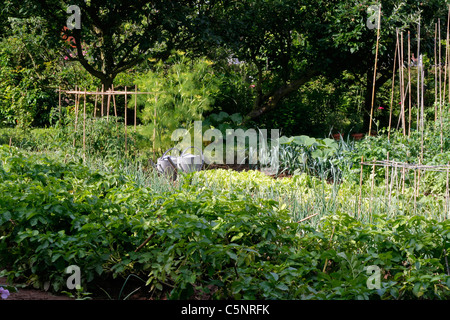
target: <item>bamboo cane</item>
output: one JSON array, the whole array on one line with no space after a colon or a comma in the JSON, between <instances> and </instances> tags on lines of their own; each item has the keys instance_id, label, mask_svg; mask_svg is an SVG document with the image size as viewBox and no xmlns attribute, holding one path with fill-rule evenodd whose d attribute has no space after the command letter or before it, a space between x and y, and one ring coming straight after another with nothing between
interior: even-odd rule
<instances>
[{"instance_id":1,"label":"bamboo cane","mask_svg":"<svg viewBox=\"0 0 450 320\"><path fill-rule=\"evenodd\" d=\"M372 210L373 198L374 188L375 170L375 163L376 159L374 158L373 160L371 180L371 193L370 198L369 213L369 217L371 216Z\"/></svg>"},{"instance_id":2,"label":"bamboo cane","mask_svg":"<svg viewBox=\"0 0 450 320\"><path fill-rule=\"evenodd\" d=\"M108 91L107 106L106 110L107 109L106 113L107 121L109 122L110 107L111 99L112 91L110 88Z\"/></svg>"},{"instance_id":3,"label":"bamboo cane","mask_svg":"<svg viewBox=\"0 0 450 320\"><path fill-rule=\"evenodd\" d=\"M125 85L125 105L124 110L125 114L124 116L125 134L125 152L127 155L127 88Z\"/></svg>"},{"instance_id":4,"label":"bamboo cane","mask_svg":"<svg viewBox=\"0 0 450 320\"><path fill-rule=\"evenodd\" d=\"M360 190L358 204L358 219L360 218L361 208L362 192L362 188L363 172L363 168L364 156L362 156L361 159L361 163L360 180Z\"/></svg>"},{"instance_id":5,"label":"bamboo cane","mask_svg":"<svg viewBox=\"0 0 450 320\"><path fill-rule=\"evenodd\" d=\"M117 115L117 111L116 104L115 95L113 94L112 98L113 100L114 114L116 118L116 124L118 120L117 118L118 117ZM112 85L113 90L114 92L114 85Z\"/></svg>"},{"instance_id":6,"label":"bamboo cane","mask_svg":"<svg viewBox=\"0 0 450 320\"><path fill-rule=\"evenodd\" d=\"M404 53L403 42L404 44L403 37L403 32L401 32L401 52L400 56L401 62L399 66L401 71L400 73L401 75L401 83L400 81L401 89L401 115L403 131L404 136L406 136L406 131L405 110L405 102L404 81Z\"/></svg>"},{"instance_id":7,"label":"bamboo cane","mask_svg":"<svg viewBox=\"0 0 450 320\"><path fill-rule=\"evenodd\" d=\"M412 115L411 116L412 109L412 102L411 79L411 56L410 37L410 31L408 31L408 92L409 90L408 95L409 99L408 104L409 111L408 132L408 137L410 137L411 131L411 127Z\"/></svg>"},{"instance_id":8,"label":"bamboo cane","mask_svg":"<svg viewBox=\"0 0 450 320\"><path fill-rule=\"evenodd\" d=\"M155 96L155 100L154 115L154 121L153 138L153 147L154 157L156 157L156 136L157 118L157 108L158 96Z\"/></svg>"},{"instance_id":9,"label":"bamboo cane","mask_svg":"<svg viewBox=\"0 0 450 320\"><path fill-rule=\"evenodd\" d=\"M435 23L435 28L434 47L434 56L435 74L435 106L437 105L438 101L437 102L438 90L438 70L437 51L437 23Z\"/></svg>"},{"instance_id":10,"label":"bamboo cane","mask_svg":"<svg viewBox=\"0 0 450 320\"><path fill-rule=\"evenodd\" d=\"M375 94L376 79L377 69L378 53L380 34L380 29L381 20L380 22L381 16L381 4L379 5L378 22L377 34L376 49L375 60L374 71L373 82L372 91L371 112L370 116L369 133L369 137L372 133L372 125L373 113Z\"/></svg>"},{"instance_id":11,"label":"bamboo cane","mask_svg":"<svg viewBox=\"0 0 450 320\"><path fill-rule=\"evenodd\" d=\"M386 192L386 196L388 196L389 192L388 186L389 176L389 171L388 166L386 166L385 171L385 182ZM389 152L387 152L387 161L389 164Z\"/></svg>"},{"instance_id":12,"label":"bamboo cane","mask_svg":"<svg viewBox=\"0 0 450 320\"><path fill-rule=\"evenodd\" d=\"M390 111L389 121L388 138L388 142L390 139L391 128L392 120L393 106L393 102L395 87L395 79L396 65L398 46L398 29L397 31L397 38L395 51L394 56L394 64L393 68L392 85L391 92Z\"/></svg>"},{"instance_id":13,"label":"bamboo cane","mask_svg":"<svg viewBox=\"0 0 450 320\"><path fill-rule=\"evenodd\" d=\"M447 64L448 76L448 102L450 105L450 47L449 49L450 41L450 5L448 6L447 23L447 46L446 44L447 50L447 57L448 66Z\"/></svg>"},{"instance_id":14,"label":"bamboo cane","mask_svg":"<svg viewBox=\"0 0 450 320\"><path fill-rule=\"evenodd\" d=\"M59 91L58 89L59 95L59 103L58 107L59 117L59 121L61 121L61 86L59 86Z\"/></svg>"},{"instance_id":15,"label":"bamboo cane","mask_svg":"<svg viewBox=\"0 0 450 320\"><path fill-rule=\"evenodd\" d=\"M135 97L134 114L134 130L136 133L136 128L137 112L137 85L135 85Z\"/></svg>"},{"instance_id":16,"label":"bamboo cane","mask_svg":"<svg viewBox=\"0 0 450 320\"><path fill-rule=\"evenodd\" d=\"M102 96L101 105L101 117L103 117L104 113L104 86L102 83L102 91L101 91L102 93L101 98Z\"/></svg>"},{"instance_id":17,"label":"bamboo cane","mask_svg":"<svg viewBox=\"0 0 450 320\"><path fill-rule=\"evenodd\" d=\"M98 98L98 94L95 94L94 109L94 121L96 117L97 107ZM96 88L96 91L98 91L98 88Z\"/></svg>"},{"instance_id":18,"label":"bamboo cane","mask_svg":"<svg viewBox=\"0 0 450 320\"><path fill-rule=\"evenodd\" d=\"M416 203L417 195L416 191L417 187L417 181L416 183L417 178L417 174L415 169L414 172L414 193L413 191L414 195L414 212L416 215Z\"/></svg>"},{"instance_id":19,"label":"bamboo cane","mask_svg":"<svg viewBox=\"0 0 450 320\"><path fill-rule=\"evenodd\" d=\"M443 99L442 103L444 103L446 99L446 92L447 76L448 70L447 66L448 62L448 52L449 32L449 20L447 23L447 24L446 46L445 47L445 60L444 69L443 94ZM437 116L438 111L436 106L435 109L435 113L436 113L435 117L435 121L437 121ZM439 107L439 113L441 110L441 104Z\"/></svg>"},{"instance_id":20,"label":"bamboo cane","mask_svg":"<svg viewBox=\"0 0 450 320\"><path fill-rule=\"evenodd\" d=\"M441 40L440 21L440 17L438 20L438 54L439 72L439 104L442 104L442 74L441 55Z\"/></svg>"},{"instance_id":21,"label":"bamboo cane","mask_svg":"<svg viewBox=\"0 0 450 320\"><path fill-rule=\"evenodd\" d=\"M398 122L396 128L398 131L400 127L400 124L402 124L402 120L404 119L402 115L403 115L404 107L403 109L404 104L403 99L403 75L402 77L403 65L402 58L403 52L402 54L403 48L402 44L403 40L402 33L400 33L399 47L398 58L399 67L398 71L399 77L399 84L400 104L400 113L398 118ZM404 126L403 124L403 128L404 130ZM398 33L398 28L397 31Z\"/></svg>"},{"instance_id":22,"label":"bamboo cane","mask_svg":"<svg viewBox=\"0 0 450 320\"><path fill-rule=\"evenodd\" d=\"M78 113L78 101L79 97L78 94L75 94L75 119L74 132L73 147L75 147L76 140L75 135L77 131ZM75 87L75 91L78 91L78 89L76 85Z\"/></svg>"},{"instance_id":23,"label":"bamboo cane","mask_svg":"<svg viewBox=\"0 0 450 320\"><path fill-rule=\"evenodd\" d=\"M417 57L417 103L417 131L419 131L419 127L420 123L419 119L420 113L420 75L421 77L420 70L419 62L420 52L420 34L421 36L420 27L420 17L419 15L418 29L418 33L417 37L418 37Z\"/></svg>"},{"instance_id":24,"label":"bamboo cane","mask_svg":"<svg viewBox=\"0 0 450 320\"><path fill-rule=\"evenodd\" d=\"M402 194L404 194L405 184L405 177L406 179L405 174L405 167L403 167L402 170Z\"/></svg>"},{"instance_id":25,"label":"bamboo cane","mask_svg":"<svg viewBox=\"0 0 450 320\"><path fill-rule=\"evenodd\" d=\"M450 216L450 211L449 200L450 196L449 191L449 168L448 170L449 162L447 165L446 175L447 173L446 182L446 195L447 211L446 210L448 216Z\"/></svg>"},{"instance_id":26,"label":"bamboo cane","mask_svg":"<svg viewBox=\"0 0 450 320\"><path fill-rule=\"evenodd\" d=\"M86 136L86 90L85 88L84 98L83 115L83 160L85 163L86 159L86 142L85 144Z\"/></svg>"},{"instance_id":27,"label":"bamboo cane","mask_svg":"<svg viewBox=\"0 0 450 320\"><path fill-rule=\"evenodd\" d=\"M421 69L421 74L422 72L421 79L421 126L421 160L423 163L424 147L424 124L425 120L424 111L424 71L423 67L422 58L420 59Z\"/></svg>"}]
</instances>

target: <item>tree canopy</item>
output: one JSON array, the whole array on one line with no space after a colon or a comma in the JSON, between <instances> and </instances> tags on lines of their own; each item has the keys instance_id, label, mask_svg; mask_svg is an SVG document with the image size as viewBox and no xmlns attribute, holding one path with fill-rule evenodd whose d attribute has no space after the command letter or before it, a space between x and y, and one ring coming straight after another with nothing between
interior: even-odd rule
<instances>
[{"instance_id":1,"label":"tree canopy","mask_svg":"<svg viewBox=\"0 0 450 320\"><path fill-rule=\"evenodd\" d=\"M188 51L193 56L207 55L211 60L230 59L250 65L254 89L253 102L246 119L254 119L276 110L285 99L313 80L322 77L329 79L339 79L345 73L351 74L354 81L365 88L364 107L367 112L370 107L376 39L376 31L367 27L367 21L370 15L368 8L379 3L372 1L254 0L244 1L222 0L155 1L141 0L92 0L88 1L76 0L69 2L58 0L7 0L1 10L0 35L5 34L9 27L8 18L39 18L47 47L58 51L69 62L79 63L83 68L102 83L107 90L117 76L145 62L164 60L176 49ZM434 0L425 2L388 0L382 2L381 30L376 87L380 87L392 77L397 31L411 34L412 52L417 52L417 28L420 17L421 29L421 52L432 55L434 27L437 17L446 22L447 10L444 0ZM65 27L71 13L66 11L69 5L79 6L81 14L81 28L70 30ZM68 37L74 37L72 45L66 41Z\"/></svg>"}]
</instances>

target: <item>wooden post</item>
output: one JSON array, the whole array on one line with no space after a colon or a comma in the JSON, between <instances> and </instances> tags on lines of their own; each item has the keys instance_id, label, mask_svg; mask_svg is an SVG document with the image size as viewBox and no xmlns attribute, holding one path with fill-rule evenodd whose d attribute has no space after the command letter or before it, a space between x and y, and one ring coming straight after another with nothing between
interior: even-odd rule
<instances>
[{"instance_id":1,"label":"wooden post","mask_svg":"<svg viewBox=\"0 0 450 320\"><path fill-rule=\"evenodd\" d=\"M446 180L446 204L447 206L446 215L449 215L450 217L450 211L449 200L450 196L449 191L449 163L447 163L447 167L446 172L447 175Z\"/></svg>"},{"instance_id":2,"label":"wooden post","mask_svg":"<svg viewBox=\"0 0 450 320\"><path fill-rule=\"evenodd\" d=\"M102 89L101 93L102 91L101 98L102 96L101 103L101 117L103 117L104 113L104 86L102 83Z\"/></svg>"},{"instance_id":3,"label":"wooden post","mask_svg":"<svg viewBox=\"0 0 450 320\"><path fill-rule=\"evenodd\" d=\"M448 70L447 66L448 62L448 53L449 33L449 28L448 21L447 26L447 34L446 38L445 55L444 74L443 100L442 103L445 103L446 99L446 92L447 76ZM438 111L436 107L435 108L435 121L437 121L438 113ZM440 104L439 111L439 113L442 109L441 105Z\"/></svg>"},{"instance_id":4,"label":"wooden post","mask_svg":"<svg viewBox=\"0 0 450 320\"><path fill-rule=\"evenodd\" d=\"M442 104L442 74L441 55L441 39L440 22L440 18L438 18L438 54L439 72L439 104Z\"/></svg>"},{"instance_id":5,"label":"wooden post","mask_svg":"<svg viewBox=\"0 0 450 320\"><path fill-rule=\"evenodd\" d=\"M86 159L86 145L85 141L86 137L86 131L85 133L86 127L86 90L85 88L84 97L83 115L83 160L85 163Z\"/></svg>"},{"instance_id":6,"label":"wooden post","mask_svg":"<svg viewBox=\"0 0 450 320\"><path fill-rule=\"evenodd\" d=\"M421 71L421 103L421 152L421 160L423 163L424 145L424 128L425 122L424 103L424 70L423 65L422 58L420 59ZM420 175L420 170L419 173Z\"/></svg>"},{"instance_id":7,"label":"wooden post","mask_svg":"<svg viewBox=\"0 0 450 320\"><path fill-rule=\"evenodd\" d=\"M405 184L405 167L403 167L402 170L402 194L404 194Z\"/></svg>"},{"instance_id":8,"label":"wooden post","mask_svg":"<svg viewBox=\"0 0 450 320\"><path fill-rule=\"evenodd\" d=\"M76 140L75 135L77 131L78 113L78 101L79 97L78 92L78 88L79 87L75 86L75 117L74 132L73 147L75 147Z\"/></svg>"},{"instance_id":9,"label":"wooden post","mask_svg":"<svg viewBox=\"0 0 450 320\"><path fill-rule=\"evenodd\" d=\"M156 135L157 117L157 107L158 97L159 96L155 95L155 99L154 116L154 121L153 138L153 152L155 160L156 160Z\"/></svg>"},{"instance_id":10,"label":"wooden post","mask_svg":"<svg viewBox=\"0 0 450 320\"><path fill-rule=\"evenodd\" d=\"M59 91L58 89L59 93L59 103L58 107L59 115L59 121L61 121L61 86L59 86Z\"/></svg>"},{"instance_id":11,"label":"wooden post","mask_svg":"<svg viewBox=\"0 0 450 320\"><path fill-rule=\"evenodd\" d=\"M371 136L372 128L373 110L374 106L375 92L376 80L377 68L378 52L380 35L381 13L381 4L379 5L378 22L377 34L376 49L375 62L374 69L373 84L372 91L371 112L370 117L369 132L369 136Z\"/></svg>"},{"instance_id":12,"label":"wooden post","mask_svg":"<svg viewBox=\"0 0 450 320\"><path fill-rule=\"evenodd\" d=\"M370 217L372 213L373 199L374 185L375 173L375 157L373 160L372 168L371 191L370 200L369 211L369 215Z\"/></svg>"},{"instance_id":13,"label":"wooden post","mask_svg":"<svg viewBox=\"0 0 450 320\"><path fill-rule=\"evenodd\" d=\"M411 80L411 56L410 37L410 31L408 31L408 93L409 99L408 103L409 111L409 119L408 124L409 122L408 129L408 137L410 137L411 132L411 128L412 114L411 116L412 108L412 103Z\"/></svg>"},{"instance_id":14,"label":"wooden post","mask_svg":"<svg viewBox=\"0 0 450 320\"><path fill-rule=\"evenodd\" d=\"M359 219L361 211L361 207L362 193L362 189L363 171L363 162L364 158L362 155L361 160L361 164L360 181L360 190L358 204L358 219Z\"/></svg>"},{"instance_id":15,"label":"wooden post","mask_svg":"<svg viewBox=\"0 0 450 320\"><path fill-rule=\"evenodd\" d=\"M96 88L95 98L94 107L94 121L96 117L97 106L98 96L98 88Z\"/></svg>"},{"instance_id":16,"label":"wooden post","mask_svg":"<svg viewBox=\"0 0 450 320\"><path fill-rule=\"evenodd\" d=\"M107 104L107 116L106 114L107 118L107 121L109 121L110 107L110 103L112 91L111 87L107 92L108 93Z\"/></svg>"},{"instance_id":17,"label":"wooden post","mask_svg":"<svg viewBox=\"0 0 450 320\"><path fill-rule=\"evenodd\" d=\"M448 102L450 105L450 47L449 49L450 41L450 5L448 6L447 25L447 56L448 56L447 60L449 64L447 67L448 68Z\"/></svg>"},{"instance_id":18,"label":"wooden post","mask_svg":"<svg viewBox=\"0 0 450 320\"><path fill-rule=\"evenodd\" d=\"M392 122L393 104L394 95L395 87L395 78L396 64L398 48L398 31L397 33L397 38L395 51L394 56L394 64L393 68L392 85L391 92L390 111L389 122L388 137L388 141L390 140L391 126Z\"/></svg>"},{"instance_id":19,"label":"wooden post","mask_svg":"<svg viewBox=\"0 0 450 320\"><path fill-rule=\"evenodd\" d=\"M386 191L386 196L388 196L389 192L389 187L388 189L389 183L388 184L389 180L389 152L387 152L387 164L385 171L385 177L386 185L385 183Z\"/></svg>"},{"instance_id":20,"label":"wooden post","mask_svg":"<svg viewBox=\"0 0 450 320\"><path fill-rule=\"evenodd\" d=\"M419 119L420 111L420 78L421 74L419 65L420 51L420 33L421 35L420 28L420 17L419 15L418 30L418 37L417 58L417 131L419 131L419 127L420 123Z\"/></svg>"},{"instance_id":21,"label":"wooden post","mask_svg":"<svg viewBox=\"0 0 450 320\"><path fill-rule=\"evenodd\" d=\"M117 111L116 104L115 95L112 96L113 101L114 113L116 120L116 124L118 120L117 117ZM114 85L112 85L112 89L114 92Z\"/></svg>"},{"instance_id":22,"label":"wooden post","mask_svg":"<svg viewBox=\"0 0 450 320\"><path fill-rule=\"evenodd\" d=\"M403 41L403 32L401 32L401 49L400 60L401 58L400 68L401 82L400 80L401 92L401 116L404 136L406 136L406 130L405 109L405 102L404 81L404 54Z\"/></svg>"},{"instance_id":23,"label":"wooden post","mask_svg":"<svg viewBox=\"0 0 450 320\"><path fill-rule=\"evenodd\" d=\"M127 88L125 85L125 107L124 109L125 113L124 117L125 131L125 152L127 155Z\"/></svg>"},{"instance_id":24,"label":"wooden post","mask_svg":"<svg viewBox=\"0 0 450 320\"><path fill-rule=\"evenodd\" d=\"M434 48L434 55L435 73L435 106L437 105L438 101L437 102L438 90L438 70L437 51L437 23L435 23L435 29Z\"/></svg>"},{"instance_id":25,"label":"wooden post","mask_svg":"<svg viewBox=\"0 0 450 320\"><path fill-rule=\"evenodd\" d=\"M420 189L420 182L421 172L420 168L421 162L419 162L419 167L417 177L417 197L419 197Z\"/></svg>"},{"instance_id":26,"label":"wooden post","mask_svg":"<svg viewBox=\"0 0 450 320\"><path fill-rule=\"evenodd\" d=\"M414 193L413 191L414 195L414 212L416 215L416 205L417 193L416 189L417 191L417 185L416 178L417 174L415 168L414 170Z\"/></svg>"},{"instance_id":27,"label":"wooden post","mask_svg":"<svg viewBox=\"0 0 450 320\"><path fill-rule=\"evenodd\" d=\"M135 97L134 114L134 129L136 133L136 128L137 112L137 85L135 85Z\"/></svg>"}]
</instances>

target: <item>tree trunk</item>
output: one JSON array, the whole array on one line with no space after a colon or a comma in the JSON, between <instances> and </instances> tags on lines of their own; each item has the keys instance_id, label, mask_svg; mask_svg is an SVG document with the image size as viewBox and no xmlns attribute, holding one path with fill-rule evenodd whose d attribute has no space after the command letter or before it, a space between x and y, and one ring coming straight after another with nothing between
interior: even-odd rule
<instances>
[{"instance_id":1,"label":"tree trunk","mask_svg":"<svg viewBox=\"0 0 450 320\"><path fill-rule=\"evenodd\" d=\"M271 93L266 95L261 99L259 99L255 105L254 110L247 114L246 119L249 120L255 119L264 114L272 110L276 109L280 101L287 96L292 93L296 91L303 85L308 82L314 77L319 74L316 70L312 70L307 72L304 76L298 79L292 81L282 86L276 90Z\"/></svg>"}]
</instances>

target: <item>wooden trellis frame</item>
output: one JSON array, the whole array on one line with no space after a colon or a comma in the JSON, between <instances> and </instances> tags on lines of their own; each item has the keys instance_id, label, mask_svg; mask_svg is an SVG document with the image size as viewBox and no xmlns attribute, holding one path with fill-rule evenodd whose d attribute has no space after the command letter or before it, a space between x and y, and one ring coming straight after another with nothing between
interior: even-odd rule
<instances>
[{"instance_id":1,"label":"wooden trellis frame","mask_svg":"<svg viewBox=\"0 0 450 320\"><path fill-rule=\"evenodd\" d=\"M361 212L362 189L363 183L363 170L364 166L368 166L372 167L371 195L373 192L374 179L375 167L382 167L386 168L385 176L386 184L386 194L388 198L388 203L391 203L391 193L393 186L393 181L398 178L399 171L401 173L402 185L402 195L405 189L406 172L412 170L414 171L414 211L416 211L417 199L419 195L421 173L428 171L446 173L446 190L444 195L446 211L450 215L450 191L449 186L450 164L444 165L424 165L419 162L418 164L393 161L394 160L389 160L389 152L386 160L373 160L365 163L363 156L361 160L360 188L358 206L358 218ZM391 181L389 181L389 169L393 169L395 172L391 177Z\"/></svg>"},{"instance_id":2,"label":"wooden trellis frame","mask_svg":"<svg viewBox=\"0 0 450 320\"><path fill-rule=\"evenodd\" d=\"M61 115L61 95L62 93L75 95L75 131L77 130L78 116L78 112L81 95L84 97L83 112L83 158L85 161L85 151L86 143L85 145L86 103L87 95L91 95L95 96L94 109L94 113L93 111L94 119L97 115L97 101L98 96L107 96L106 116L109 121L111 96L112 97L115 117L117 118L117 111L115 97L117 95L124 95L125 98L124 115L125 143L125 154L127 151L127 95L138 95L142 94L151 95L155 95L155 92L138 92L137 85L135 85L134 91L129 91L125 85L125 91L114 90L114 86L105 92L103 85L101 91L95 91L79 90L77 86L75 86L75 90L61 90L61 87L58 88L59 94L59 105L60 117ZM136 132L137 108L137 99L135 99L134 110L134 129ZM104 100L102 97L101 101L101 117L104 117ZM75 146L75 138L73 143Z\"/></svg>"}]
</instances>

